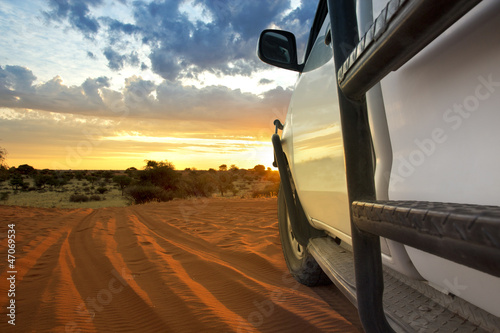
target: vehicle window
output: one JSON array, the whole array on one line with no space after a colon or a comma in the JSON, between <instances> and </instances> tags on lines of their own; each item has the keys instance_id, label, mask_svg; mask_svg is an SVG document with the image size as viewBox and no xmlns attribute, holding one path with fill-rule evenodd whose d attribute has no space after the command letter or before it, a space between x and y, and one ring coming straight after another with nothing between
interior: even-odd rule
<instances>
[{"instance_id":1,"label":"vehicle window","mask_svg":"<svg viewBox=\"0 0 500 333\"><path fill-rule=\"evenodd\" d=\"M311 28L309 37L303 63L305 63L307 60L314 45L318 35L320 31L326 16L327 16L328 12L327 4L326 0L320 0L318 6L313 24Z\"/></svg>"}]
</instances>

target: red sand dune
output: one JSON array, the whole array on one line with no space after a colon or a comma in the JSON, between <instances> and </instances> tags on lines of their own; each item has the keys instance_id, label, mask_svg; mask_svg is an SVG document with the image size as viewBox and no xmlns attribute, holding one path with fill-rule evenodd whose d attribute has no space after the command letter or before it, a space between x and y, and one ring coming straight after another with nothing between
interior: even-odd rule
<instances>
[{"instance_id":1,"label":"red sand dune","mask_svg":"<svg viewBox=\"0 0 500 333\"><path fill-rule=\"evenodd\" d=\"M0 332L15 331L8 323L7 309L8 301L7 225L14 223L16 235L15 332L313 332L361 332L355 309L334 286L310 288L298 284L288 273L283 259L278 235L275 199L200 199L134 206L124 208L82 209L67 210L0 206L1 225L0 234L0 303L1 309Z\"/></svg>"}]
</instances>

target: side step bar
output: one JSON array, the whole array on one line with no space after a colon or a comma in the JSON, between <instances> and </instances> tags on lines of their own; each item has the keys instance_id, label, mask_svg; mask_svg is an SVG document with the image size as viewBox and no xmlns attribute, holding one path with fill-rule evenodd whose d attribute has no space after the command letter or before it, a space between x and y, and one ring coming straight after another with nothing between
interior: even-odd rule
<instances>
[{"instance_id":1,"label":"side step bar","mask_svg":"<svg viewBox=\"0 0 500 333\"><path fill-rule=\"evenodd\" d=\"M385 315L392 329L397 332L500 332L500 319L493 316L478 308L452 296L443 294L429 286L419 281L410 280L406 277L386 267L384 271L384 287L383 302ZM355 279L353 254L335 243L330 237L323 237L310 240L308 249L325 272L335 284L354 305L358 306L356 296L356 283ZM472 319L478 319L483 321L472 321L463 318L473 313ZM466 307L470 313L459 313Z\"/></svg>"},{"instance_id":2,"label":"side step bar","mask_svg":"<svg viewBox=\"0 0 500 333\"><path fill-rule=\"evenodd\" d=\"M358 202L351 208L351 225L356 283L356 294L360 318L366 332L386 333L393 331L383 310L384 275L380 253L380 235L473 267L500 277L498 237L499 228L492 227L500 221L492 210L486 207L486 213L475 214L468 212L463 215L460 207L455 207L450 211L441 207L418 203L424 208L411 207L400 204L367 202L375 199L373 155L365 93L391 71L398 69L479 3L482 0L390 0L363 37L358 36L355 2L350 0L326 0L331 23L333 54L337 78L348 193L350 203ZM398 218L386 219L384 214L392 209ZM426 216L439 222L431 229ZM402 210L409 212L415 208L414 214L397 213ZM449 248L459 248L456 254ZM417 216L425 216L421 222Z\"/></svg>"},{"instance_id":3,"label":"side step bar","mask_svg":"<svg viewBox=\"0 0 500 333\"><path fill-rule=\"evenodd\" d=\"M345 61L337 74L339 86L346 96L355 99L362 97L365 93L391 71L396 70L420 51L482 0L391 0L374 22Z\"/></svg>"},{"instance_id":4,"label":"side step bar","mask_svg":"<svg viewBox=\"0 0 500 333\"><path fill-rule=\"evenodd\" d=\"M487 273L495 276L500 277L500 207L445 203L410 201L372 201L367 202L355 201L352 205L353 223L361 229L370 233L391 239L396 241Z\"/></svg>"}]
</instances>

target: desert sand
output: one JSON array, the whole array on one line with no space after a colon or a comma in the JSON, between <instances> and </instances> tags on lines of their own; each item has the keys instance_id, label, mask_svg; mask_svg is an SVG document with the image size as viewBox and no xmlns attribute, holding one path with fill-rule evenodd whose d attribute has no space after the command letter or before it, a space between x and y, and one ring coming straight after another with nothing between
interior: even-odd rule
<instances>
[{"instance_id":1,"label":"desert sand","mask_svg":"<svg viewBox=\"0 0 500 333\"><path fill-rule=\"evenodd\" d=\"M334 286L310 288L300 285L289 275L282 255L277 226L276 199L213 199L184 200L116 208L84 209L53 209L0 206L1 227L0 232L0 332L287 332L360 332L361 328L355 309ZM15 224L15 296L9 298L7 224ZM15 328L8 323L7 306L15 298Z\"/></svg>"}]
</instances>

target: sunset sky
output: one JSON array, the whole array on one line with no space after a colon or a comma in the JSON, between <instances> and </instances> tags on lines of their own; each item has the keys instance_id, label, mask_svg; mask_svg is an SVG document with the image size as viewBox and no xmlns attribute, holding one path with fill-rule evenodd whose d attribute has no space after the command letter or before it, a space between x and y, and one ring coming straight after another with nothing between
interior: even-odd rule
<instances>
[{"instance_id":1,"label":"sunset sky","mask_svg":"<svg viewBox=\"0 0 500 333\"><path fill-rule=\"evenodd\" d=\"M124 169L130 167L143 168L145 159L168 160L178 169L193 167L200 169L216 168L221 164L232 164L249 169L257 164L272 165L271 139L274 118L284 119L296 74L265 65L256 57L256 45L259 34L264 28L277 28L295 32L300 49L303 45L316 8L316 1L286 0L164 0L160 1L112 0L3 0L0 9L0 146L8 151L6 162L11 166L27 163L38 169Z\"/></svg>"}]
</instances>

